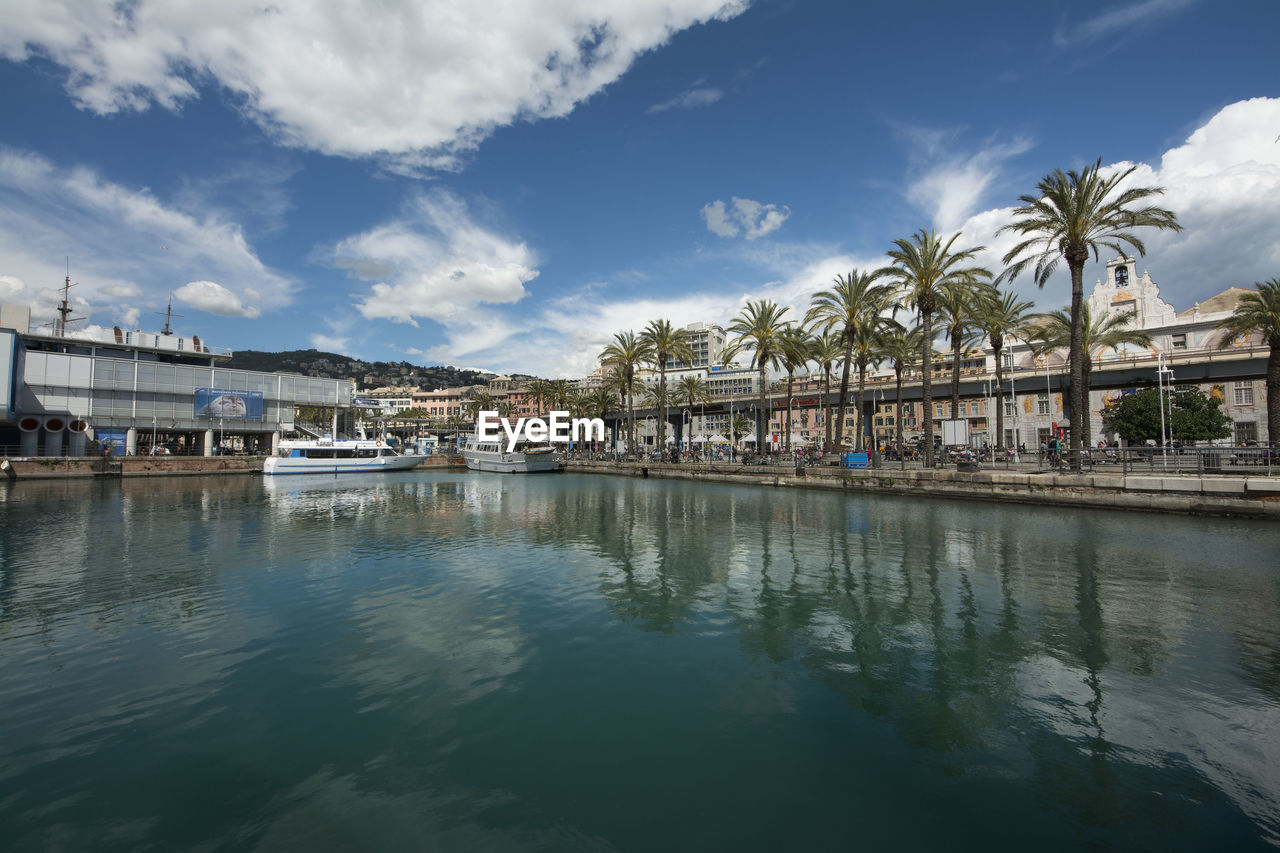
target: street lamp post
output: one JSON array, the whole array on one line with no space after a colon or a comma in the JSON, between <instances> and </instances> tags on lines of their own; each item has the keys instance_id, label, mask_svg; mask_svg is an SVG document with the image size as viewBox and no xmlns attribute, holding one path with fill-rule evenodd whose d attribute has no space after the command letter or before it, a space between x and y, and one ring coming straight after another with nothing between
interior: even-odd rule
<instances>
[{"instance_id":1,"label":"street lamp post","mask_svg":"<svg viewBox=\"0 0 1280 853\"><path fill-rule=\"evenodd\" d=\"M154 455L157 439L157 416L153 414L152 420L153 422L153 433L152 440L151 451Z\"/></svg>"},{"instance_id":2,"label":"street lamp post","mask_svg":"<svg viewBox=\"0 0 1280 853\"><path fill-rule=\"evenodd\" d=\"M793 426L793 408L796 402L796 397L790 397L788 401L788 418L786 434L788 437L788 443L786 449L787 452L792 452L792 448L790 442L790 437Z\"/></svg>"},{"instance_id":3,"label":"street lamp post","mask_svg":"<svg viewBox=\"0 0 1280 853\"><path fill-rule=\"evenodd\" d=\"M1167 470L1167 450L1169 442L1169 434L1167 430L1165 410L1166 400L1165 390L1172 378L1173 370L1164 364L1163 353L1157 353L1158 379L1158 401L1160 410L1162 454L1162 465Z\"/></svg>"},{"instance_id":4,"label":"street lamp post","mask_svg":"<svg viewBox=\"0 0 1280 853\"><path fill-rule=\"evenodd\" d=\"M1010 386L1010 394L1013 406L1013 457L1015 464L1020 464L1019 451L1019 444L1020 436L1016 390L1016 383L1014 367L1015 359L1013 353L1014 345L1011 341L1007 364L1009 368Z\"/></svg>"}]
</instances>

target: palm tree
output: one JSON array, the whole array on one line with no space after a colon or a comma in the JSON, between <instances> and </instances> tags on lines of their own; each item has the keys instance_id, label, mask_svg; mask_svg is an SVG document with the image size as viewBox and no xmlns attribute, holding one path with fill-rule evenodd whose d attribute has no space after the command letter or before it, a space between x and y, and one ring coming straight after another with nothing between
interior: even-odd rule
<instances>
[{"instance_id":1,"label":"palm tree","mask_svg":"<svg viewBox=\"0 0 1280 853\"><path fill-rule=\"evenodd\" d=\"M956 419L960 413L959 392L962 351L981 342L982 335L977 323L977 312L983 299L993 297L996 291L979 277L957 279L946 283L940 288L939 315L946 338L950 342L952 355L951 418Z\"/></svg>"},{"instance_id":2,"label":"palm tree","mask_svg":"<svg viewBox=\"0 0 1280 853\"><path fill-rule=\"evenodd\" d=\"M741 414L734 414L729 423L729 439L732 447L736 449L739 437L747 435L755 428L754 422L749 418Z\"/></svg>"},{"instance_id":3,"label":"palm tree","mask_svg":"<svg viewBox=\"0 0 1280 853\"><path fill-rule=\"evenodd\" d=\"M687 333L682 329L676 328L666 319L652 320L640 336L649 346L649 361L659 370L659 397L663 401L658 428L658 441L660 449L665 447L665 429L667 421L666 400L666 381L665 377L668 360L682 361L687 365L692 364L695 357L687 339Z\"/></svg>"},{"instance_id":4,"label":"palm tree","mask_svg":"<svg viewBox=\"0 0 1280 853\"><path fill-rule=\"evenodd\" d=\"M787 412L785 438L785 452L790 453L792 448L792 430L790 400L792 400L795 372L810 360L812 353L813 335L801 327L789 326L781 334L779 357L782 366L786 373L786 388Z\"/></svg>"},{"instance_id":5,"label":"palm tree","mask_svg":"<svg viewBox=\"0 0 1280 853\"><path fill-rule=\"evenodd\" d=\"M1083 344L1080 351L1083 355L1083 375L1082 384L1087 402L1090 389L1093 357L1109 349L1115 350L1126 344L1150 346L1152 337L1144 330L1129 328L1136 315L1130 312L1107 314L1094 319L1088 303L1082 305L1083 321ZM1028 338L1038 354L1069 346L1072 338L1072 319L1066 309L1035 315L1035 324ZM1091 424L1088 410L1084 408L1079 437L1085 447L1091 442Z\"/></svg>"},{"instance_id":6,"label":"palm tree","mask_svg":"<svg viewBox=\"0 0 1280 853\"><path fill-rule=\"evenodd\" d=\"M884 274L883 270L868 273L853 269L849 274L835 277L833 288L815 293L805 317L805 323L826 331L836 331L844 345L844 354L840 389L837 406L834 443L836 448L841 447L846 404L848 396L849 372L854 359L852 354L855 339L865 335L868 327L879 328L881 315L890 307L893 293L890 286L875 283Z\"/></svg>"},{"instance_id":7,"label":"palm tree","mask_svg":"<svg viewBox=\"0 0 1280 853\"><path fill-rule=\"evenodd\" d=\"M1035 303L1018 299L1014 294L1006 292L982 299L977 309L977 320L979 328L984 332L992 347L995 360L997 452L1004 449L1003 352L1007 338L1026 339L1029 333L1029 313Z\"/></svg>"},{"instance_id":8,"label":"palm tree","mask_svg":"<svg viewBox=\"0 0 1280 853\"><path fill-rule=\"evenodd\" d=\"M839 335L828 330L814 337L813 360L821 367L824 377L824 387L823 398L825 432L823 450L828 453L832 448L832 419L830 411L831 374L834 365L844 360L844 345Z\"/></svg>"},{"instance_id":9,"label":"palm tree","mask_svg":"<svg viewBox=\"0 0 1280 853\"><path fill-rule=\"evenodd\" d=\"M896 391L895 439L899 454L903 448L902 387L903 374L906 368L919 361L923 336L918 326L908 329L893 320L881 337L880 352L892 365L894 370Z\"/></svg>"},{"instance_id":10,"label":"palm tree","mask_svg":"<svg viewBox=\"0 0 1280 853\"><path fill-rule=\"evenodd\" d=\"M1280 444L1280 278L1273 278L1265 282L1255 283L1256 293L1247 293L1241 297L1232 314L1218 325L1228 333L1219 344L1219 348L1226 349L1237 339L1255 332L1261 335L1269 350L1266 380L1268 432L1268 445Z\"/></svg>"},{"instance_id":11,"label":"palm tree","mask_svg":"<svg viewBox=\"0 0 1280 853\"><path fill-rule=\"evenodd\" d=\"M550 383L543 379L535 378L526 387L526 393L532 397L535 403L535 408L534 415L539 416L543 415L546 408L543 403L550 397L551 387Z\"/></svg>"},{"instance_id":12,"label":"palm tree","mask_svg":"<svg viewBox=\"0 0 1280 853\"><path fill-rule=\"evenodd\" d=\"M634 398L634 394L641 389L643 384L633 375L628 383L627 372L619 364L607 375L604 387L622 401L622 411L625 416ZM623 430L624 439L628 442L628 451L634 451L634 416L633 409L630 427L631 433L627 429Z\"/></svg>"},{"instance_id":13,"label":"palm tree","mask_svg":"<svg viewBox=\"0 0 1280 853\"><path fill-rule=\"evenodd\" d=\"M485 390L475 390L471 395L469 402L465 405L465 409L469 416L476 420L480 411L495 411L495 399L489 391Z\"/></svg>"},{"instance_id":14,"label":"palm tree","mask_svg":"<svg viewBox=\"0 0 1280 853\"><path fill-rule=\"evenodd\" d=\"M782 331L790 324L782 318L790 308L779 306L771 300L760 300L753 302L749 301L740 314L732 322L726 330L738 336L730 347L729 358L746 349L753 351L751 365L759 371L759 396L756 422L757 440L757 452L762 452L764 447L764 435L769 417L767 405L768 384L768 369L779 364Z\"/></svg>"},{"instance_id":15,"label":"palm tree","mask_svg":"<svg viewBox=\"0 0 1280 853\"><path fill-rule=\"evenodd\" d=\"M938 309L940 294L947 282L991 275L986 270L975 266L961 266L986 247L976 247L954 252L952 248L959 235L959 231L944 243L934 232L921 229L909 239L901 238L894 241L897 248L888 252L894 264L879 271L891 277L893 283L899 290L899 305L916 309L922 334L921 357L925 458L926 465L932 468L934 456L933 432L932 361L934 331L932 324L933 315Z\"/></svg>"},{"instance_id":16,"label":"palm tree","mask_svg":"<svg viewBox=\"0 0 1280 853\"><path fill-rule=\"evenodd\" d=\"M625 397L628 417L628 433L627 444L629 452L634 452L636 447L636 431L634 409L634 393L636 389L636 369L649 358L649 345L643 338L637 337L631 330L614 334L614 342L608 345L602 353L601 360L614 365L621 376L620 390Z\"/></svg>"},{"instance_id":17,"label":"palm tree","mask_svg":"<svg viewBox=\"0 0 1280 853\"><path fill-rule=\"evenodd\" d=\"M681 378L677 384L674 395L681 405L687 407L691 410L694 406L708 402L710 398L709 388L702 378L692 375L686 375ZM684 421L682 417L680 438L682 446L684 443L683 427Z\"/></svg>"},{"instance_id":18,"label":"palm tree","mask_svg":"<svg viewBox=\"0 0 1280 853\"><path fill-rule=\"evenodd\" d=\"M1101 159L1080 172L1056 170L1038 181L1036 194L1019 196L1020 206L1014 209L1015 220L996 233L1010 231L1024 238L1002 258L1007 267L999 279L1015 279L1034 261L1034 277L1039 287L1043 287L1062 259L1066 259L1071 281L1069 374L1070 378L1070 447L1078 451L1084 444L1088 420L1085 375L1083 268L1091 253L1097 261L1099 245L1125 255L1125 245L1144 255L1145 246L1132 229L1147 227L1182 231L1173 211L1153 206L1134 206L1150 198L1164 194L1163 187L1119 187L1137 170L1135 165L1106 177L1101 174ZM1078 453L1072 453L1071 468L1079 470Z\"/></svg>"}]
</instances>

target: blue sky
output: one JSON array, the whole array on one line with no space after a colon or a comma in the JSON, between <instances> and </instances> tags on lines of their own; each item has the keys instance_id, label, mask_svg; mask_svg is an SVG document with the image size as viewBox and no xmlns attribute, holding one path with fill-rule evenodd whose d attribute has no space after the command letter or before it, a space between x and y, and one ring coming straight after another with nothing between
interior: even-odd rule
<instances>
[{"instance_id":1,"label":"blue sky","mask_svg":"<svg viewBox=\"0 0 1280 853\"><path fill-rule=\"evenodd\" d=\"M773 298L801 313L811 293L853 268L878 268L891 241L925 227L962 235L995 271L1010 237L994 235L1018 197L1054 168L1135 164L1137 181L1164 186L1186 232L1149 235L1146 268L1179 311L1223 289L1280 275L1280 4L1273 2L1008 2L881 4L768 0L477 0L466 4L319 2L136 2L0 1L0 299L33 304L35 320L50 320L69 255L75 308L91 325L155 329L172 291L177 330L232 349L322 348L364 358L570 376L586 374L612 333L654 320L727 322L748 298ZM1012 286L1048 311L1066 303L1065 275L1040 292L1026 281Z\"/></svg>"}]
</instances>

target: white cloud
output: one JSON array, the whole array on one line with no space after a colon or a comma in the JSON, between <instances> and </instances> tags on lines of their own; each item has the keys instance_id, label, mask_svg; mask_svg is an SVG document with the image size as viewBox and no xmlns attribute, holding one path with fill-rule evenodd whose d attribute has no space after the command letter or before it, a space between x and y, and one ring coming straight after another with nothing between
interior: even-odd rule
<instances>
[{"instance_id":1,"label":"white cloud","mask_svg":"<svg viewBox=\"0 0 1280 853\"><path fill-rule=\"evenodd\" d=\"M1138 3L1113 9L1070 27L1063 22L1054 30L1053 41L1056 46L1065 48L1125 34L1178 12L1194 4L1195 0L1146 0Z\"/></svg>"},{"instance_id":2,"label":"white cloud","mask_svg":"<svg viewBox=\"0 0 1280 853\"><path fill-rule=\"evenodd\" d=\"M762 203L752 200L733 197L729 206L719 199L706 205L700 211L708 230L720 237L734 237L741 233L747 240L753 240L779 229L790 215L789 207Z\"/></svg>"},{"instance_id":3,"label":"white cloud","mask_svg":"<svg viewBox=\"0 0 1280 853\"><path fill-rule=\"evenodd\" d=\"M722 90L713 87L695 86L683 92L672 99L651 106L645 111L651 115L673 109L686 109L709 105L720 100L724 94Z\"/></svg>"},{"instance_id":4,"label":"white cloud","mask_svg":"<svg viewBox=\"0 0 1280 853\"><path fill-rule=\"evenodd\" d=\"M709 20L730 18L745 9L748 0L554 0L533 4L495 0L453 3L406 0L359 4L343 0L280 0L266 5L252 0L136 0L130 3L82 3L75 0L10 0L0 32L0 56L19 62L39 53L67 69L66 88L80 107L101 114L159 106L175 110L212 82L238 99L246 115L285 143L345 156L394 155L415 166L450 166L497 127L520 121L561 116L620 77L639 55L665 44L675 32Z\"/></svg>"},{"instance_id":5,"label":"white cloud","mask_svg":"<svg viewBox=\"0 0 1280 853\"><path fill-rule=\"evenodd\" d=\"M0 148L0 262L4 273L30 284L25 299L33 304L33 318L52 319L46 310L56 299L52 295L66 277L66 257L71 256L72 304L78 312L106 313L108 324L135 325L140 301L153 310L162 308L175 281L200 280L234 282L240 293L242 316L256 316L263 310L289 305L296 284L264 266L246 240L240 225L206 211L176 209L147 191L108 182L86 167L65 168L33 153Z\"/></svg>"},{"instance_id":6,"label":"white cloud","mask_svg":"<svg viewBox=\"0 0 1280 853\"><path fill-rule=\"evenodd\" d=\"M1033 146L1029 139L1017 138L1008 142L990 144L975 153L967 155L955 155L957 131L951 132L897 127L898 132L907 138L913 147L911 174L906 189L907 200L931 215L932 227L940 231L953 231L961 226L979 205L984 194L998 175L1004 162L1029 150Z\"/></svg>"},{"instance_id":7,"label":"white cloud","mask_svg":"<svg viewBox=\"0 0 1280 853\"><path fill-rule=\"evenodd\" d=\"M224 287L212 281L202 280L188 283L174 291L174 296L181 301L198 309L221 316L253 318L259 316L260 311L257 307L244 305L236 294Z\"/></svg>"},{"instance_id":8,"label":"white cloud","mask_svg":"<svg viewBox=\"0 0 1280 853\"><path fill-rule=\"evenodd\" d=\"M468 334L498 334L500 330L484 306L517 302L527 294L524 285L538 275L533 254L526 244L507 238L476 223L462 202L444 191L418 197L410 206L405 217L340 241L332 250L333 263L359 280L376 281L356 305L367 319L383 318L417 325L417 319L432 319L450 331L452 345L466 346Z\"/></svg>"},{"instance_id":9,"label":"white cloud","mask_svg":"<svg viewBox=\"0 0 1280 853\"><path fill-rule=\"evenodd\" d=\"M312 347L323 352L329 352L342 354L347 351L351 340L347 337L319 334L310 335L309 341Z\"/></svg>"}]
</instances>

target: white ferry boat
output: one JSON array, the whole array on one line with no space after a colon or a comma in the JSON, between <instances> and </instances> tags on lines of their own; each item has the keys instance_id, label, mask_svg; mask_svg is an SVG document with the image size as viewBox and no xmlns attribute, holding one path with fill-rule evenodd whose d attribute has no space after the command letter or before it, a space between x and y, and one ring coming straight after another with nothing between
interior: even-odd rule
<instances>
[{"instance_id":1,"label":"white ferry boat","mask_svg":"<svg viewBox=\"0 0 1280 853\"><path fill-rule=\"evenodd\" d=\"M517 445L514 451L508 453L505 440L482 441L475 435L470 435L462 451L462 457L470 470L503 473L525 473L559 471L562 467L561 458L550 444L534 444L523 442Z\"/></svg>"},{"instance_id":2,"label":"white ferry boat","mask_svg":"<svg viewBox=\"0 0 1280 853\"><path fill-rule=\"evenodd\" d=\"M267 475L380 472L409 470L420 464L427 457L415 455L402 455L382 440L316 438L301 440L284 440L280 442L277 455L269 457L264 461L263 473Z\"/></svg>"}]
</instances>

